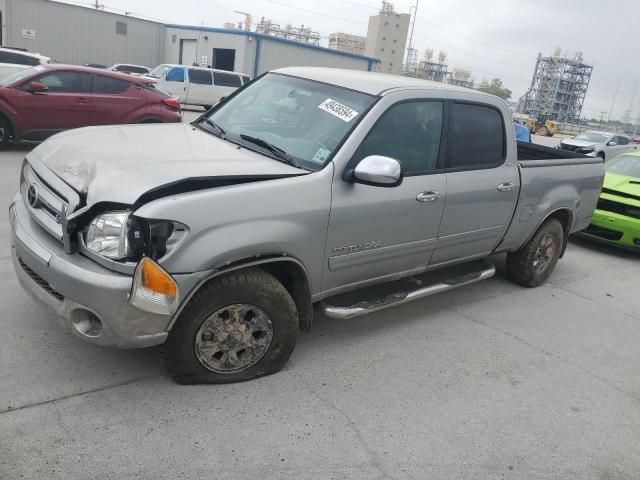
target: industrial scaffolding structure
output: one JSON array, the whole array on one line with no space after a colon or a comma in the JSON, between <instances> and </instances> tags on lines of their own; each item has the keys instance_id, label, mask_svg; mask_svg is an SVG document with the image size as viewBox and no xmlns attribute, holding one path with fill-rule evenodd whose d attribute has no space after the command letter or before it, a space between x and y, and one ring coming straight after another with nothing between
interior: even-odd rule
<instances>
[{"instance_id":1,"label":"industrial scaffolding structure","mask_svg":"<svg viewBox=\"0 0 640 480\"><path fill-rule=\"evenodd\" d=\"M530 88L523 98L521 112L541 121L552 120L565 123L579 120L593 68L592 66L584 63L582 53L578 52L573 58L568 58L557 49L551 57L543 57L539 52Z\"/></svg>"},{"instance_id":2,"label":"industrial scaffolding structure","mask_svg":"<svg viewBox=\"0 0 640 480\"><path fill-rule=\"evenodd\" d=\"M269 19L262 17L256 27L256 32L265 34L277 37L296 41L302 43L318 46L321 38L319 32L311 29L302 25L299 27L294 27L291 23L283 27Z\"/></svg>"},{"instance_id":3,"label":"industrial scaffolding structure","mask_svg":"<svg viewBox=\"0 0 640 480\"><path fill-rule=\"evenodd\" d=\"M446 60L447 54L444 52L439 52L437 60L432 57L434 57L434 53L433 49L426 49L422 58L417 64L412 56L413 63L407 62L403 74L405 75L428 80L440 82L445 82L449 76L448 67Z\"/></svg>"}]
</instances>

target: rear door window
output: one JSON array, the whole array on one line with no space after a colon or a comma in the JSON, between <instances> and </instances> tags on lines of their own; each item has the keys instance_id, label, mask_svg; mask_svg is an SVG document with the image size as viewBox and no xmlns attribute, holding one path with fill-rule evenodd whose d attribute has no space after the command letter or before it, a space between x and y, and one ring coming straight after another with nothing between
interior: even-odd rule
<instances>
[{"instance_id":1,"label":"rear door window","mask_svg":"<svg viewBox=\"0 0 640 480\"><path fill-rule=\"evenodd\" d=\"M182 68L172 68L166 75L166 79L167 81L176 82L181 82L181 83L185 81L185 70Z\"/></svg>"},{"instance_id":2,"label":"rear door window","mask_svg":"<svg viewBox=\"0 0 640 480\"><path fill-rule=\"evenodd\" d=\"M96 75L95 80L94 89L94 93L99 94L118 94L123 93L128 90L131 84L128 82L123 80L105 76L100 75Z\"/></svg>"},{"instance_id":3,"label":"rear door window","mask_svg":"<svg viewBox=\"0 0 640 480\"><path fill-rule=\"evenodd\" d=\"M622 136L618 136L618 145L627 145L630 143L630 139L626 137Z\"/></svg>"},{"instance_id":4,"label":"rear door window","mask_svg":"<svg viewBox=\"0 0 640 480\"><path fill-rule=\"evenodd\" d=\"M225 73L215 72L213 73L215 85L221 86L234 87L239 87L242 85L239 75Z\"/></svg>"},{"instance_id":5,"label":"rear door window","mask_svg":"<svg viewBox=\"0 0 640 480\"><path fill-rule=\"evenodd\" d=\"M450 118L448 138L447 168L458 169L476 169L496 167L504 163L506 148L505 129L501 113L496 109L486 105L453 102L450 106Z\"/></svg>"},{"instance_id":6,"label":"rear door window","mask_svg":"<svg viewBox=\"0 0 640 480\"><path fill-rule=\"evenodd\" d=\"M213 85L211 72L206 70L189 69L189 79L192 84L209 85Z\"/></svg>"}]
</instances>

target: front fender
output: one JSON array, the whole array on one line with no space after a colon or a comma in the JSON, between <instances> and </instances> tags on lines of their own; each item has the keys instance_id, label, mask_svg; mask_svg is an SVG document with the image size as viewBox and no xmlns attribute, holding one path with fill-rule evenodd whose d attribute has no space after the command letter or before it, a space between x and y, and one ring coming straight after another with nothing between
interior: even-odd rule
<instances>
[{"instance_id":1,"label":"front fender","mask_svg":"<svg viewBox=\"0 0 640 480\"><path fill-rule=\"evenodd\" d=\"M167 196L147 203L136 210L135 215L145 218L175 220L187 225L190 230L184 242L163 262L163 267L172 273L195 272L221 268L242 260L267 256L290 256L299 260L308 272L312 295L320 289L324 264L324 254L330 207L333 166L329 165L321 171L299 176L224 186Z\"/></svg>"}]
</instances>

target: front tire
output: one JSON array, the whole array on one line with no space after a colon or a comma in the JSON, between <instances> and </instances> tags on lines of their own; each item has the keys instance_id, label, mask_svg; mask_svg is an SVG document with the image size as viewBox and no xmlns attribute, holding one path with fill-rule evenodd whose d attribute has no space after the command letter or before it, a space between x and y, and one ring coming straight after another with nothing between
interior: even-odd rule
<instances>
[{"instance_id":1,"label":"front tire","mask_svg":"<svg viewBox=\"0 0 640 480\"><path fill-rule=\"evenodd\" d=\"M507 257L506 269L508 278L517 284L527 287L536 287L544 283L554 270L562 250L564 238L564 230L561 223L557 219L553 218L546 221L523 248L517 252L509 253Z\"/></svg>"},{"instance_id":2,"label":"front tire","mask_svg":"<svg viewBox=\"0 0 640 480\"><path fill-rule=\"evenodd\" d=\"M277 279L263 270L253 268L227 274L212 280L198 291L181 313L164 346L166 367L177 382L183 384L239 382L278 372L286 363L295 347L298 331L298 313L291 295Z\"/></svg>"}]
</instances>

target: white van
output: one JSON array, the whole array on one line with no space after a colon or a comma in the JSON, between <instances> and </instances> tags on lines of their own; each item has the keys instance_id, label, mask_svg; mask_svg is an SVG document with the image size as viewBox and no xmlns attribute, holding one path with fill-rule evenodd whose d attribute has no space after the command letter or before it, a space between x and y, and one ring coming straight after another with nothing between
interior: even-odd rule
<instances>
[{"instance_id":1,"label":"white van","mask_svg":"<svg viewBox=\"0 0 640 480\"><path fill-rule=\"evenodd\" d=\"M240 87L250 81L250 77L244 74L222 70L199 67L191 67L180 65L162 64L153 69L147 76L157 81L158 87L179 98L181 104L198 105L208 108L220 101L221 97L226 97Z\"/></svg>"}]
</instances>

